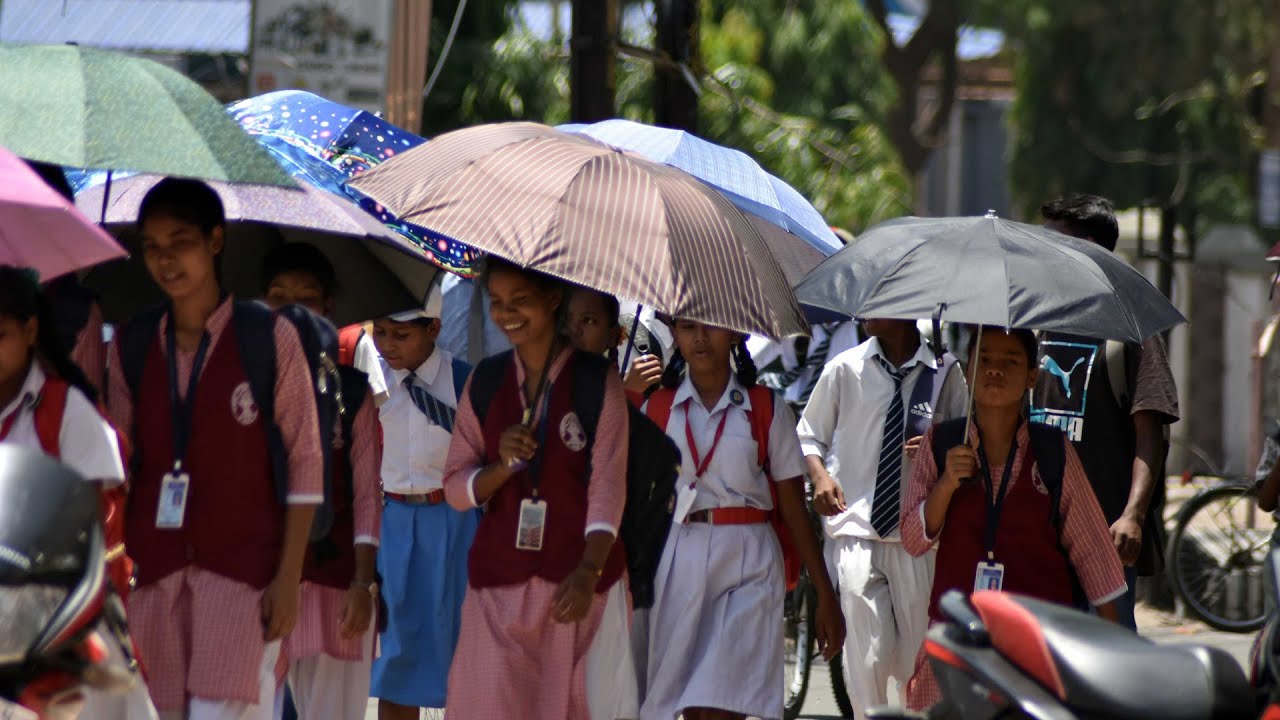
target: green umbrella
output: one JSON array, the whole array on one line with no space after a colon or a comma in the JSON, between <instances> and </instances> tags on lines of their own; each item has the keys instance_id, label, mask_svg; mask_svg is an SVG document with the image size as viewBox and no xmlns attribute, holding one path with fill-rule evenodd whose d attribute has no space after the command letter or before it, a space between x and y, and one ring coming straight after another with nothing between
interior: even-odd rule
<instances>
[{"instance_id":1,"label":"green umbrella","mask_svg":"<svg viewBox=\"0 0 1280 720\"><path fill-rule=\"evenodd\" d=\"M297 187L295 182L226 112L221 104L193 81L155 61L71 45L41 46L0 45L0 144L21 157L70 167L143 172L233 182Z\"/></svg>"}]
</instances>

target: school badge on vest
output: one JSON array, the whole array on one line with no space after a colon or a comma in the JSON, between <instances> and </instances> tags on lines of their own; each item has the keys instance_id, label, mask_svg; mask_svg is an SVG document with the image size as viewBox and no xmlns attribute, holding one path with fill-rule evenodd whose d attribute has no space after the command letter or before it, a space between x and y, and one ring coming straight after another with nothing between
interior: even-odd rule
<instances>
[{"instance_id":1,"label":"school badge on vest","mask_svg":"<svg viewBox=\"0 0 1280 720\"><path fill-rule=\"evenodd\" d=\"M733 405L741 407L745 401L745 397L741 391L737 389L733 389L730 393L730 401Z\"/></svg>"},{"instance_id":2,"label":"school badge on vest","mask_svg":"<svg viewBox=\"0 0 1280 720\"><path fill-rule=\"evenodd\" d=\"M258 417L258 408L253 398L249 383L245 381L236 386L230 400L232 416L241 426L250 426Z\"/></svg>"},{"instance_id":3,"label":"school badge on vest","mask_svg":"<svg viewBox=\"0 0 1280 720\"><path fill-rule=\"evenodd\" d=\"M586 447L587 439L584 430L576 413L571 411L563 416L559 426L559 432L562 442L570 451L577 452L581 451Z\"/></svg>"}]
</instances>

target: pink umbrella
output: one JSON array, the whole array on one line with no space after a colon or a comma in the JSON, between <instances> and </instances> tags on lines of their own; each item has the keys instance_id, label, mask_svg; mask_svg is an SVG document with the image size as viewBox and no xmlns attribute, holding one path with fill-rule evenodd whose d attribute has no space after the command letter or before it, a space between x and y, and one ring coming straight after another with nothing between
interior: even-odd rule
<instances>
[{"instance_id":1,"label":"pink umbrella","mask_svg":"<svg viewBox=\"0 0 1280 720\"><path fill-rule=\"evenodd\" d=\"M38 272L42 281L126 255L125 250L106 232L95 224L47 184L23 161L4 148L0 147L0 207L0 264L30 267Z\"/></svg>"}]
</instances>

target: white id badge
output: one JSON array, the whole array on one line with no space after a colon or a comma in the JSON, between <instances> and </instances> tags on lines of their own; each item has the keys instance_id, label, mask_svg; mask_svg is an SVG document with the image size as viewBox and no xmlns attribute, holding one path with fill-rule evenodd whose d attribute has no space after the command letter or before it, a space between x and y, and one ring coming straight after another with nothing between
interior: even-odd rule
<instances>
[{"instance_id":1,"label":"white id badge","mask_svg":"<svg viewBox=\"0 0 1280 720\"><path fill-rule=\"evenodd\" d=\"M544 501L526 498L521 504L517 531L516 548L521 550L538 551L542 549L546 515L547 505Z\"/></svg>"},{"instance_id":2,"label":"white id badge","mask_svg":"<svg viewBox=\"0 0 1280 720\"><path fill-rule=\"evenodd\" d=\"M980 562L977 566L975 577L974 592L989 590L998 591L1002 590L1005 568L1003 564L994 562Z\"/></svg>"},{"instance_id":3,"label":"white id badge","mask_svg":"<svg viewBox=\"0 0 1280 720\"><path fill-rule=\"evenodd\" d=\"M682 485L677 490L673 518L673 522L677 524L683 523L689 512L696 497L696 491L691 485Z\"/></svg>"},{"instance_id":4,"label":"white id badge","mask_svg":"<svg viewBox=\"0 0 1280 720\"><path fill-rule=\"evenodd\" d=\"M189 476L186 472L170 473L163 475L162 484L156 518L156 527L160 529L180 529L183 525L186 505L188 497L189 481Z\"/></svg>"}]
</instances>

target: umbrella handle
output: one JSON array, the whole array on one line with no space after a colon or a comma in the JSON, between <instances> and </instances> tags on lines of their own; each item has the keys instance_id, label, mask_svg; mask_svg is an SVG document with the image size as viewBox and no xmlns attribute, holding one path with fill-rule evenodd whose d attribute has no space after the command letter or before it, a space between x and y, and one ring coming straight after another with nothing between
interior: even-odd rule
<instances>
[{"instance_id":1,"label":"umbrella handle","mask_svg":"<svg viewBox=\"0 0 1280 720\"><path fill-rule=\"evenodd\" d=\"M107 221L106 218L107 209L108 209L112 178L112 170L108 169L106 174L101 211L100 223L105 226Z\"/></svg>"},{"instance_id":2,"label":"umbrella handle","mask_svg":"<svg viewBox=\"0 0 1280 720\"><path fill-rule=\"evenodd\" d=\"M936 360L940 365L943 361L944 347L941 331L941 316L946 307L946 303L939 303L936 307L932 317L932 330L933 348Z\"/></svg>"},{"instance_id":3,"label":"umbrella handle","mask_svg":"<svg viewBox=\"0 0 1280 720\"><path fill-rule=\"evenodd\" d=\"M976 387L977 367L979 363L983 326L978 324L976 332L978 333L974 346L974 350L970 359L971 363L969 385L969 393L967 401L966 423L965 427L964 440L966 444L969 442L969 436L973 420L973 415Z\"/></svg>"},{"instance_id":4,"label":"umbrella handle","mask_svg":"<svg viewBox=\"0 0 1280 720\"><path fill-rule=\"evenodd\" d=\"M628 342L624 353L622 365L620 370L621 376L625 379L636 337L640 323L640 315L643 309L643 304L637 304L632 328L628 338Z\"/></svg>"}]
</instances>

